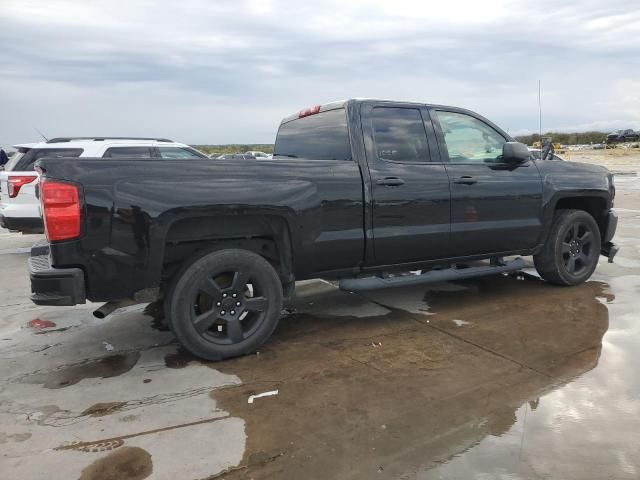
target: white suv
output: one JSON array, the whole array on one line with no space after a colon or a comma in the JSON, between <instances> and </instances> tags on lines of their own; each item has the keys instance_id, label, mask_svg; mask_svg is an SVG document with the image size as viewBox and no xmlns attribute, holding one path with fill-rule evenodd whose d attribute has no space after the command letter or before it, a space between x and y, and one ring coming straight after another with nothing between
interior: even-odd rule
<instances>
[{"instance_id":1,"label":"white suv","mask_svg":"<svg viewBox=\"0 0 640 480\"><path fill-rule=\"evenodd\" d=\"M199 159L208 157L187 145L173 142L166 139L103 137L80 137L66 138L54 138L40 143L15 145L16 152L5 166L5 170L0 172L0 225L5 228L26 233L43 231L39 200L35 197L39 175L34 169L35 160L46 157L76 157L181 159L188 158Z\"/></svg>"}]
</instances>

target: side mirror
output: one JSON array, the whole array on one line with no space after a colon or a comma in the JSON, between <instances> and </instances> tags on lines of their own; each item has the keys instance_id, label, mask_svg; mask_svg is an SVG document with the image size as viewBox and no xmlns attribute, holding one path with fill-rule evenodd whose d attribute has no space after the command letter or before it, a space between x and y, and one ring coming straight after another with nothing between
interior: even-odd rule
<instances>
[{"instance_id":1,"label":"side mirror","mask_svg":"<svg viewBox=\"0 0 640 480\"><path fill-rule=\"evenodd\" d=\"M531 158L531 153L526 145L519 142L507 142L503 145L503 149L502 158L504 163L513 164L519 164L523 163L527 161Z\"/></svg>"}]
</instances>

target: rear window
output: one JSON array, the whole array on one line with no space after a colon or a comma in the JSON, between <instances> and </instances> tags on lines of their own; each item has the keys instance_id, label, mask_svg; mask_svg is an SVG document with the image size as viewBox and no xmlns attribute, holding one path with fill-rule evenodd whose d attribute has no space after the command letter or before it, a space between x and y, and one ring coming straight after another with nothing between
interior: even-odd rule
<instances>
[{"instance_id":1,"label":"rear window","mask_svg":"<svg viewBox=\"0 0 640 480\"><path fill-rule=\"evenodd\" d=\"M344 109L335 109L294 120L280 126L277 136L274 152L274 157L280 156L316 160L326 159L331 160L351 160L351 152L348 133L346 114Z\"/></svg>"},{"instance_id":2,"label":"rear window","mask_svg":"<svg viewBox=\"0 0 640 480\"><path fill-rule=\"evenodd\" d=\"M208 158L206 156L188 148L180 147L157 147L161 158L166 159L178 159L201 158Z\"/></svg>"},{"instance_id":3,"label":"rear window","mask_svg":"<svg viewBox=\"0 0 640 480\"><path fill-rule=\"evenodd\" d=\"M106 150L102 158L152 158L152 148L148 147L111 147Z\"/></svg>"},{"instance_id":4,"label":"rear window","mask_svg":"<svg viewBox=\"0 0 640 480\"><path fill-rule=\"evenodd\" d=\"M7 164L5 168L6 171L30 171L34 169L34 164L38 159L48 157L79 157L84 150L80 148L34 148L32 149L19 149L13 156Z\"/></svg>"},{"instance_id":5,"label":"rear window","mask_svg":"<svg viewBox=\"0 0 640 480\"><path fill-rule=\"evenodd\" d=\"M430 161L428 150L427 139L422 117L419 109L391 107L375 107L371 115L375 142L378 158L385 160L401 162L426 162Z\"/></svg>"}]
</instances>

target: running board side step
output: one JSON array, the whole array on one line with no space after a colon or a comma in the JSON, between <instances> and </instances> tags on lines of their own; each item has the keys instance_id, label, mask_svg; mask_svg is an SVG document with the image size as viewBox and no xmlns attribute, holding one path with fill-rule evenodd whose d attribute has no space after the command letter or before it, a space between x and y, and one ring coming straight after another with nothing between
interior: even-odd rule
<instances>
[{"instance_id":1,"label":"running board side step","mask_svg":"<svg viewBox=\"0 0 640 480\"><path fill-rule=\"evenodd\" d=\"M376 276L370 277L341 279L339 283L339 289L347 291L364 291L380 289L392 287L405 286L444 281L460 280L494 274L515 272L527 267L525 262L521 257L504 263L492 265L486 265L463 268L453 268L438 270L432 270L419 275L415 275L397 276L384 278Z\"/></svg>"}]
</instances>

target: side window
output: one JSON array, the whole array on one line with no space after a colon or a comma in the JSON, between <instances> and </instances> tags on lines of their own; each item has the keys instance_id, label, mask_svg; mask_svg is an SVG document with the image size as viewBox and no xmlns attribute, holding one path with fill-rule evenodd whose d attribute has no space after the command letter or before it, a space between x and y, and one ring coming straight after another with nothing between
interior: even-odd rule
<instances>
[{"instance_id":1,"label":"side window","mask_svg":"<svg viewBox=\"0 0 640 480\"><path fill-rule=\"evenodd\" d=\"M450 162L455 163L502 163L502 148L506 140L501 134L480 120L465 114L453 112L437 111L436 114L443 132Z\"/></svg>"},{"instance_id":2,"label":"side window","mask_svg":"<svg viewBox=\"0 0 640 480\"><path fill-rule=\"evenodd\" d=\"M274 157L304 158L310 160L351 160L351 152L348 133L346 114L344 109L335 109L311 115L288 122L281 125L278 132L274 152Z\"/></svg>"},{"instance_id":3,"label":"side window","mask_svg":"<svg viewBox=\"0 0 640 480\"><path fill-rule=\"evenodd\" d=\"M152 149L149 147L109 147L103 155L103 158L152 158Z\"/></svg>"},{"instance_id":4,"label":"side window","mask_svg":"<svg viewBox=\"0 0 640 480\"><path fill-rule=\"evenodd\" d=\"M371 118L377 155L379 159L401 162L426 162L430 161L426 134L422 117L419 109L391 107L375 107L371 114Z\"/></svg>"},{"instance_id":5,"label":"side window","mask_svg":"<svg viewBox=\"0 0 640 480\"><path fill-rule=\"evenodd\" d=\"M46 148L44 149L31 149L21 157L12 169L7 168L7 170L20 171L29 171L34 169L34 164L38 159L47 157L49 158L54 157L79 157L84 150L80 148Z\"/></svg>"},{"instance_id":6,"label":"side window","mask_svg":"<svg viewBox=\"0 0 640 480\"><path fill-rule=\"evenodd\" d=\"M161 158L166 159L180 159L209 158L202 155L195 151L186 148L180 147L158 147L159 152Z\"/></svg>"}]
</instances>

